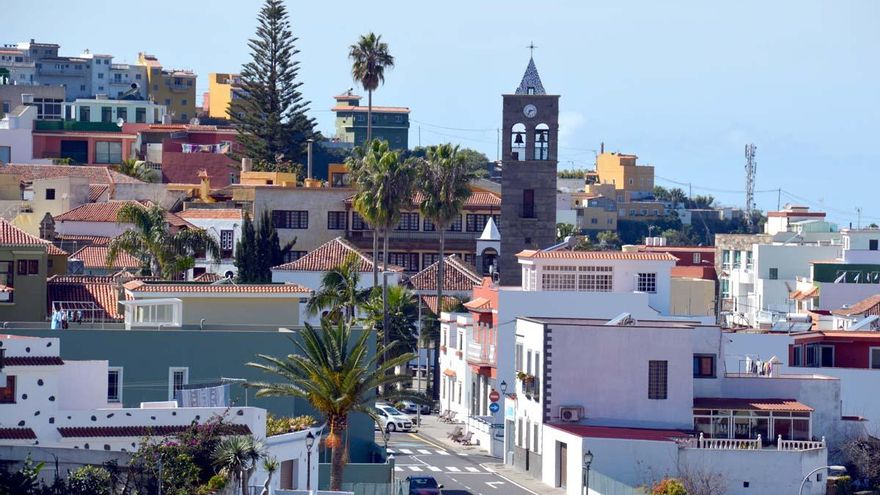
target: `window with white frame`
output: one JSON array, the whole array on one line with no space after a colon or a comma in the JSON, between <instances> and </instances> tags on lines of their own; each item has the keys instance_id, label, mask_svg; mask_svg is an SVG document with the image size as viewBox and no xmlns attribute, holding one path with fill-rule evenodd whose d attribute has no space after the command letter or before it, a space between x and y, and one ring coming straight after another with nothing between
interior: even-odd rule
<instances>
[{"instance_id":1,"label":"window with white frame","mask_svg":"<svg viewBox=\"0 0 880 495\"><path fill-rule=\"evenodd\" d=\"M515 371L523 371L523 343L515 343Z\"/></svg>"},{"instance_id":2,"label":"window with white frame","mask_svg":"<svg viewBox=\"0 0 880 495\"><path fill-rule=\"evenodd\" d=\"M123 367L108 367L108 377L107 400L108 402L117 403L122 402Z\"/></svg>"},{"instance_id":3,"label":"window with white frame","mask_svg":"<svg viewBox=\"0 0 880 495\"><path fill-rule=\"evenodd\" d=\"M576 276L577 267L561 266L544 266L542 276L542 290L549 291L575 291L577 274Z\"/></svg>"},{"instance_id":4,"label":"window with white frame","mask_svg":"<svg viewBox=\"0 0 880 495\"><path fill-rule=\"evenodd\" d=\"M122 159L122 143L118 142L113 142L99 141L95 143L95 163L103 163L108 164L121 163Z\"/></svg>"},{"instance_id":5,"label":"window with white frame","mask_svg":"<svg viewBox=\"0 0 880 495\"><path fill-rule=\"evenodd\" d=\"M637 292L656 293L656 273L638 273L637 286Z\"/></svg>"},{"instance_id":6,"label":"window with white frame","mask_svg":"<svg viewBox=\"0 0 880 495\"><path fill-rule=\"evenodd\" d=\"M650 360L648 364L649 371L648 384L648 398L654 400L663 400L667 399L667 383L668 377L667 370L668 362L664 360Z\"/></svg>"},{"instance_id":7,"label":"window with white frame","mask_svg":"<svg viewBox=\"0 0 880 495\"><path fill-rule=\"evenodd\" d=\"M701 263L701 253L697 252L698 253L693 253L693 264L697 265Z\"/></svg>"},{"instance_id":8,"label":"window with white frame","mask_svg":"<svg viewBox=\"0 0 880 495\"><path fill-rule=\"evenodd\" d=\"M588 292L611 292L613 289L613 268L610 266L584 266L579 267L578 282L578 290Z\"/></svg>"},{"instance_id":9,"label":"window with white frame","mask_svg":"<svg viewBox=\"0 0 880 495\"><path fill-rule=\"evenodd\" d=\"M404 231L418 231L420 222L419 221L419 214L414 212L405 212L401 214L400 219L398 224L395 230Z\"/></svg>"},{"instance_id":10,"label":"window with white frame","mask_svg":"<svg viewBox=\"0 0 880 495\"><path fill-rule=\"evenodd\" d=\"M220 238L221 258L231 258L233 254L234 242L234 230L220 230Z\"/></svg>"},{"instance_id":11,"label":"window with white frame","mask_svg":"<svg viewBox=\"0 0 880 495\"><path fill-rule=\"evenodd\" d=\"M168 387L169 395L169 400L175 400L176 392L188 384L189 378L189 367L169 367L169 383Z\"/></svg>"}]
</instances>

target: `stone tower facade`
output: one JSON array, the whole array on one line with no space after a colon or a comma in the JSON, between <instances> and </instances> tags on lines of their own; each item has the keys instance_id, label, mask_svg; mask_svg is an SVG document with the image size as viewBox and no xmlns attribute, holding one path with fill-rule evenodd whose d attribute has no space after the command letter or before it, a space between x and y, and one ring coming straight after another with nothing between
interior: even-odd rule
<instances>
[{"instance_id":1,"label":"stone tower facade","mask_svg":"<svg viewBox=\"0 0 880 495\"><path fill-rule=\"evenodd\" d=\"M546 94L533 60L531 59L521 82L515 93L503 95L502 142L502 179L501 183L502 201L500 226L501 246L500 280L502 285L521 285L521 270L515 255L523 249L540 249L554 245L556 236L556 190L559 96Z\"/></svg>"}]
</instances>

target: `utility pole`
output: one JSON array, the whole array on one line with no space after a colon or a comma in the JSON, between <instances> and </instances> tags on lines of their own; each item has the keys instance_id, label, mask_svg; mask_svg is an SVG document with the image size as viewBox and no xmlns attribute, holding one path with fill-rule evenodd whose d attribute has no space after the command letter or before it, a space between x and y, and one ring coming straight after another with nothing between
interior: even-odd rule
<instances>
[{"instance_id":1,"label":"utility pole","mask_svg":"<svg viewBox=\"0 0 880 495\"><path fill-rule=\"evenodd\" d=\"M778 188L777 203L777 211L780 211L781 207L781 188Z\"/></svg>"},{"instance_id":2,"label":"utility pole","mask_svg":"<svg viewBox=\"0 0 880 495\"><path fill-rule=\"evenodd\" d=\"M754 195L756 168L755 153L756 155L756 146L753 144L747 144L745 147L745 153L746 163L745 167L746 177L746 207L747 225L750 233L754 230L752 214L755 209Z\"/></svg>"},{"instance_id":3,"label":"utility pole","mask_svg":"<svg viewBox=\"0 0 880 495\"><path fill-rule=\"evenodd\" d=\"M861 229L861 217L862 209L861 207L857 207L856 209L857 215L857 229Z\"/></svg>"},{"instance_id":4,"label":"utility pole","mask_svg":"<svg viewBox=\"0 0 880 495\"><path fill-rule=\"evenodd\" d=\"M421 127L419 124L418 129L418 146L421 147Z\"/></svg>"},{"instance_id":5,"label":"utility pole","mask_svg":"<svg viewBox=\"0 0 880 495\"><path fill-rule=\"evenodd\" d=\"M497 141L496 162L500 160L501 142L500 128L496 128Z\"/></svg>"}]
</instances>

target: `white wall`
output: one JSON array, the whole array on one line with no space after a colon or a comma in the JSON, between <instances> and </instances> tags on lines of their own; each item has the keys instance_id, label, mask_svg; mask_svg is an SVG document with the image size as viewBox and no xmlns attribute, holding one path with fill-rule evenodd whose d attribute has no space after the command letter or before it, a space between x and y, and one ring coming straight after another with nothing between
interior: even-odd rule
<instances>
[{"instance_id":1,"label":"white wall","mask_svg":"<svg viewBox=\"0 0 880 495\"><path fill-rule=\"evenodd\" d=\"M299 489L306 489L308 473L307 469L311 468L311 482L314 487L318 486L319 466L319 452L318 445L320 445L322 428L318 427L286 434L271 436L265 439L268 455L277 458L280 470L282 461L297 460L298 471L292 474L295 480L295 485ZM262 486L266 479L267 475L260 464L251 479L250 485ZM315 445L312 449L311 466L308 466L308 451L305 444L306 438L310 431L315 437ZM281 472L275 472L270 487L275 490L280 489L281 479Z\"/></svg>"},{"instance_id":2,"label":"white wall","mask_svg":"<svg viewBox=\"0 0 880 495\"><path fill-rule=\"evenodd\" d=\"M76 410L102 408L108 407L107 399L108 361L66 361L57 374L59 381L59 388L62 392L58 398L58 405L59 409Z\"/></svg>"},{"instance_id":3,"label":"white wall","mask_svg":"<svg viewBox=\"0 0 880 495\"><path fill-rule=\"evenodd\" d=\"M125 231L133 228L133 224L118 224L114 222L69 221L56 221L55 231L57 235L61 236L78 235L82 235L112 237L116 237Z\"/></svg>"},{"instance_id":4,"label":"white wall","mask_svg":"<svg viewBox=\"0 0 880 495\"><path fill-rule=\"evenodd\" d=\"M37 108L29 105L21 116L14 116L11 109L0 122L0 146L6 147L10 147L10 157L11 163L42 163L49 164L52 160L44 159L36 159L33 156L33 142L32 135L33 123L36 119L37 115Z\"/></svg>"},{"instance_id":5,"label":"white wall","mask_svg":"<svg viewBox=\"0 0 880 495\"><path fill-rule=\"evenodd\" d=\"M837 309L841 308L845 305L851 305L873 295L880 293L880 285L876 284L860 284L844 283L840 284L828 283L820 283L819 302L819 308L829 310Z\"/></svg>"},{"instance_id":6,"label":"white wall","mask_svg":"<svg viewBox=\"0 0 880 495\"><path fill-rule=\"evenodd\" d=\"M234 256L237 249L237 244L241 237L241 227L244 219L220 219L198 218L184 218L190 223L206 231L219 245L220 241L220 234L221 230L233 230L233 256L229 258L223 259L218 262L214 262L213 258L201 259L196 260L195 266L205 268L206 272L219 274L223 277L227 271L237 272L234 263Z\"/></svg>"}]
</instances>

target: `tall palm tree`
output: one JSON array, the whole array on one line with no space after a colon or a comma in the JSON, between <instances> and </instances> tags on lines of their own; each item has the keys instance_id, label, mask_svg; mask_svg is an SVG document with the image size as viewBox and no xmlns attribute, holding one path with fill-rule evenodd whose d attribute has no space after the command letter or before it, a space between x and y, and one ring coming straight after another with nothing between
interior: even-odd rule
<instances>
[{"instance_id":1,"label":"tall palm tree","mask_svg":"<svg viewBox=\"0 0 880 495\"><path fill-rule=\"evenodd\" d=\"M384 73L386 68L392 68L394 64L394 58L389 52L387 43L381 41L381 36L372 32L360 36L357 42L349 47L349 58L352 63L351 73L354 80L360 83L368 93L367 144L372 140L372 92L377 89L380 84L384 82Z\"/></svg>"},{"instance_id":2,"label":"tall palm tree","mask_svg":"<svg viewBox=\"0 0 880 495\"><path fill-rule=\"evenodd\" d=\"M365 413L376 419L374 391L381 386L390 389L392 385L409 380L409 376L393 374L389 372L415 358L413 354L404 354L380 363L379 358L386 350L382 345L374 354L368 340L372 332L362 331L354 338L351 324L341 320L336 323L324 317L318 330L307 323L299 333L300 340L292 340L296 352L283 357L276 357L260 354L261 363L246 364L282 379L278 382L251 382L247 386L257 388L256 397L298 397L309 401L313 408L323 415L329 428L326 443L332 449L331 464L330 490L340 491L345 460L343 441L349 425L349 415L354 412ZM398 392L397 397L419 400L416 395L406 392ZM398 344L393 343L388 346L393 350Z\"/></svg>"},{"instance_id":3,"label":"tall palm tree","mask_svg":"<svg viewBox=\"0 0 880 495\"><path fill-rule=\"evenodd\" d=\"M167 220L167 211L160 206L154 204L147 206L134 202L130 202L121 207L117 214L117 222L121 224L133 224L135 228L127 230L109 243L106 261L108 266L113 264L121 252L125 252L142 261L152 275L159 275L169 279L194 266L194 253L204 251L219 263L220 248L217 241L205 231L201 229L179 229L173 232Z\"/></svg>"},{"instance_id":4,"label":"tall palm tree","mask_svg":"<svg viewBox=\"0 0 880 495\"><path fill-rule=\"evenodd\" d=\"M438 314L443 300L443 287L445 256L445 237L447 229L460 215L465 202L471 194L469 183L478 176L478 169L458 153L459 147L447 144L428 147L420 170L416 188L422 196L419 208L423 216L431 220L439 234L439 258L437 274L437 290ZM432 383L434 398L438 398L439 376L439 333L434 341L434 371Z\"/></svg>"},{"instance_id":5,"label":"tall palm tree","mask_svg":"<svg viewBox=\"0 0 880 495\"><path fill-rule=\"evenodd\" d=\"M213 452L214 464L218 467L227 472L232 483L240 482L241 495L248 495L248 484L250 477L255 470L258 462L266 456L265 446L262 441L256 440L250 436L234 436L222 439Z\"/></svg>"},{"instance_id":6,"label":"tall palm tree","mask_svg":"<svg viewBox=\"0 0 880 495\"><path fill-rule=\"evenodd\" d=\"M132 159L126 159L115 167L117 171L123 174L145 182L160 182L161 177L158 171L147 166L146 162L144 161Z\"/></svg>"},{"instance_id":7,"label":"tall palm tree","mask_svg":"<svg viewBox=\"0 0 880 495\"><path fill-rule=\"evenodd\" d=\"M382 341L398 341L401 345L397 348L397 353L410 352L416 352L418 305L415 295L407 288L403 286L392 286L387 289L387 310L384 300L376 290L364 306L364 323L370 328L377 330L377 335L381 336ZM388 331L385 330L386 314L387 316Z\"/></svg>"},{"instance_id":8,"label":"tall palm tree","mask_svg":"<svg viewBox=\"0 0 880 495\"><path fill-rule=\"evenodd\" d=\"M360 280L359 266L360 262L359 256L351 252L340 265L322 274L320 287L308 301L306 308L310 315L316 315L323 310L327 310L327 317L336 322L341 317L350 323L354 321L358 308L362 306L368 301L370 290L358 288Z\"/></svg>"}]
</instances>

